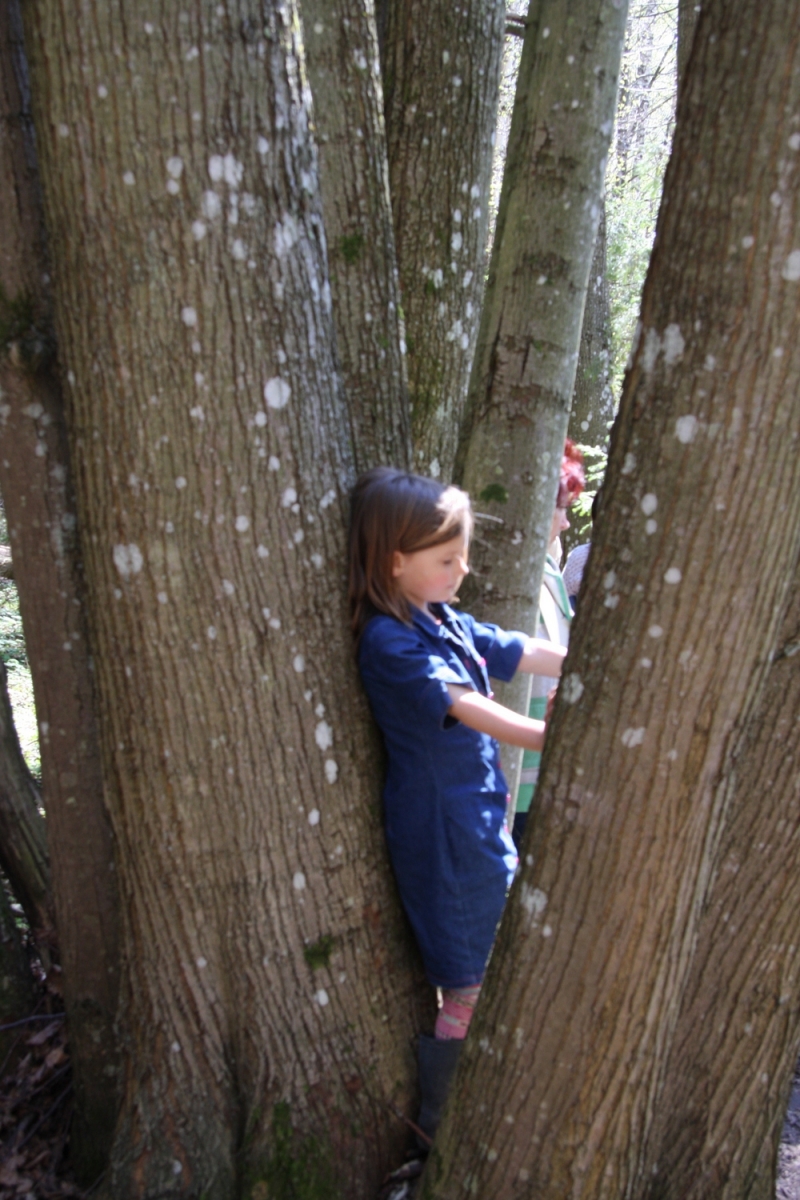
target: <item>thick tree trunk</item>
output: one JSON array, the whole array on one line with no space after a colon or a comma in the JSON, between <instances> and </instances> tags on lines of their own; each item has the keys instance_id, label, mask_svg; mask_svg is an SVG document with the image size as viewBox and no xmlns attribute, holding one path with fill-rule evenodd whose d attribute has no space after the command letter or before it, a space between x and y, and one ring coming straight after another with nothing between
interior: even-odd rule
<instances>
[{"instance_id":1,"label":"thick tree trunk","mask_svg":"<svg viewBox=\"0 0 800 1200\"><path fill-rule=\"evenodd\" d=\"M343 1197L369 1195L406 1136L389 1107L409 1105L416 995L405 930L389 877L376 803L381 766L353 665L343 592L346 491L354 475L348 418L338 383L317 173L296 8L291 3L241 4L237 14L208 0L183 13L171 3L112 3L90 10L43 0L26 7L46 206L55 262L57 325L70 385L79 521L84 537L91 626L124 909L126 1079L108 1192L116 1198L180 1196L225 1200L261 1179L274 1190L287 1172L314 1195L325 1195L333 1172Z\"/></svg>"},{"instance_id":2,"label":"thick tree trunk","mask_svg":"<svg viewBox=\"0 0 800 1200\"><path fill-rule=\"evenodd\" d=\"M488 227L489 194L505 17L504 0L467 0L458 7L439 0L390 0L383 60L391 193L406 331L415 470L450 481L453 473L459 426L464 407L479 322Z\"/></svg>"},{"instance_id":3,"label":"thick tree trunk","mask_svg":"<svg viewBox=\"0 0 800 1200\"><path fill-rule=\"evenodd\" d=\"M798 309L800 222L797 204L800 13L788 0L737 6L711 0L698 26L692 104L681 108L653 260L643 299L641 336L625 385L591 560L540 776L537 806L477 1012L423 1193L429 1196L637 1197L649 1184L646 1144L659 1105L689 972L701 969L692 955L731 791L724 787L778 638L781 610L800 544L800 438ZM749 853L761 856L760 879L771 869L760 854L761 821L754 822ZM783 985L791 1008L800 998L789 971ZM760 1079L763 1043L753 1054L751 1081ZM482 1095L482 1110L468 1112L468 1095ZM781 537L764 537L778 515Z\"/></svg>"},{"instance_id":4,"label":"thick tree trunk","mask_svg":"<svg viewBox=\"0 0 800 1200\"><path fill-rule=\"evenodd\" d=\"M611 135L627 4L624 0L544 0L531 8L524 41L492 257L456 472L480 515L471 553L471 574L462 588L463 605L509 629L535 629L540 584L574 382L586 290L600 214L605 159ZM526 689L522 678L501 692L506 703L521 709Z\"/></svg>"},{"instance_id":5,"label":"thick tree trunk","mask_svg":"<svg viewBox=\"0 0 800 1200\"><path fill-rule=\"evenodd\" d=\"M0 481L7 515L40 731L43 800L46 807L54 902L77 1099L72 1152L79 1172L93 1181L106 1161L117 1102L116 1045L112 1027L118 992L118 897L95 721L93 685L86 640L83 585L60 383L55 363L50 280L18 4L12 0L0 7L0 194L3 199L3 234L0 244L0 320L3 330L0 364L2 439Z\"/></svg>"},{"instance_id":6,"label":"thick tree trunk","mask_svg":"<svg viewBox=\"0 0 800 1200\"><path fill-rule=\"evenodd\" d=\"M606 235L605 204L603 200L586 296L574 390L568 426L569 436L577 443L597 447L606 445L614 415L614 404L610 381L610 365L611 337L609 291L606 273Z\"/></svg>"},{"instance_id":7,"label":"thick tree trunk","mask_svg":"<svg viewBox=\"0 0 800 1200\"><path fill-rule=\"evenodd\" d=\"M22 906L35 939L41 946L45 957L54 947L56 942L50 885L50 871L47 852L45 821L40 811L41 799L38 788L25 762L14 725L13 714L8 694L6 667L0 660L0 866L7 877L16 898Z\"/></svg>"},{"instance_id":8,"label":"thick tree trunk","mask_svg":"<svg viewBox=\"0 0 800 1200\"><path fill-rule=\"evenodd\" d=\"M702 1200L710 1195L725 1200L773 1200L778 1146L800 1040L800 941L799 936L800 876L797 867L800 838L800 667L796 658L800 645L800 572L796 572L789 593L790 602L761 700L736 756L735 770L721 786L733 789L727 821L716 858L714 879L700 925L692 967L678 1018L649 1149L649 1183L642 1194L650 1200Z\"/></svg>"},{"instance_id":9,"label":"thick tree trunk","mask_svg":"<svg viewBox=\"0 0 800 1200\"><path fill-rule=\"evenodd\" d=\"M302 0L306 60L314 101L314 120L318 136L320 179L339 361L352 428L357 472L379 463L408 468L411 460L411 434L408 413L404 331L401 314L389 187L383 100L373 5L367 0Z\"/></svg>"}]
</instances>

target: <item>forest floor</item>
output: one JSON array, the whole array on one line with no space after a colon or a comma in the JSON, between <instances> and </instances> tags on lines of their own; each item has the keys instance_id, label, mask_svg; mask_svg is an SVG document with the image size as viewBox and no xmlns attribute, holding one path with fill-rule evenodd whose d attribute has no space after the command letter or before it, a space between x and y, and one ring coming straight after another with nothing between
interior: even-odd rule
<instances>
[{"instance_id":1,"label":"forest floor","mask_svg":"<svg viewBox=\"0 0 800 1200\"><path fill-rule=\"evenodd\" d=\"M75 1182L69 1159L69 1134L73 1103L70 1067L62 1010L58 996L43 987L39 1007L32 1019L12 1030L13 1040L4 1062L0 1062L0 1200L89 1200L102 1180L83 1190ZM800 1062L794 1080L779 1155L775 1200L800 1200Z\"/></svg>"}]
</instances>

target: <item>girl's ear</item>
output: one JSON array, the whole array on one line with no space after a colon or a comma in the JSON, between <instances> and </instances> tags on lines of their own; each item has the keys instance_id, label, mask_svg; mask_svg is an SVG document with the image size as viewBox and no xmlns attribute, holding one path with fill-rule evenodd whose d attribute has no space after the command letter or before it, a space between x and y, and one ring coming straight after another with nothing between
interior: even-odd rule
<instances>
[{"instance_id":1,"label":"girl's ear","mask_svg":"<svg viewBox=\"0 0 800 1200\"><path fill-rule=\"evenodd\" d=\"M405 563L406 556L398 551L393 552L392 565L392 574L393 578L397 578L402 573Z\"/></svg>"}]
</instances>

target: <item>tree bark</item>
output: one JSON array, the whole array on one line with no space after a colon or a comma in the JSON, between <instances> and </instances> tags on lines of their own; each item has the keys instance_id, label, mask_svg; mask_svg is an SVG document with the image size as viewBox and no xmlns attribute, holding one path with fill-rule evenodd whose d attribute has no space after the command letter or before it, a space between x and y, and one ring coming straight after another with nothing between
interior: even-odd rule
<instances>
[{"instance_id":1,"label":"tree bark","mask_svg":"<svg viewBox=\"0 0 800 1200\"><path fill-rule=\"evenodd\" d=\"M729 814L715 862L714 874L675 1031L649 1149L649 1181L642 1195L652 1200L699 1200L712 1195L723 1200L773 1200L778 1147L800 1041L800 947L797 942L800 877L796 869L800 832L800 782L796 768L800 749L800 672L796 656L800 647L800 572L796 571L789 592L789 604L760 703L735 754L735 768L721 786L730 789Z\"/></svg>"},{"instance_id":2,"label":"tree bark","mask_svg":"<svg viewBox=\"0 0 800 1200\"><path fill-rule=\"evenodd\" d=\"M800 146L793 115L798 111L800 14L787 0L731 8L721 0L703 10L693 56L692 104L681 107L652 263L643 298L641 335L624 390L587 578L544 756L535 811L481 998L423 1190L425 1196L635 1197L647 1193L649 1167L645 1147L659 1106L689 972L701 968L692 953L728 808L734 752L752 716L778 635L782 608L800 544L800 409L794 400L800 376L797 330L800 218L793 199ZM763 1042L754 1052L750 1081L759 1079ZM791 1008L800 1000L795 979L785 978ZM468 1112L468 1095L482 1096L481 1111ZM778 516L781 537L763 536Z\"/></svg>"},{"instance_id":3,"label":"tree bark","mask_svg":"<svg viewBox=\"0 0 800 1200\"><path fill-rule=\"evenodd\" d=\"M55 262L57 328L69 384L73 444L104 752L124 905L124 1095L107 1192L115 1197L231 1197L260 1180L280 1195L279 1180L301 1178L308 1195L329 1195L333 1174L343 1197L369 1195L406 1138L390 1106L410 1106L418 990L378 822L379 757L353 664L344 596L346 493L354 474L348 418L338 382L317 174L297 12L293 3L243 4L237 15L209 0L184 13L169 3L112 3L89 10L43 0L25 7L47 215Z\"/></svg>"},{"instance_id":4,"label":"tree bark","mask_svg":"<svg viewBox=\"0 0 800 1200\"><path fill-rule=\"evenodd\" d=\"M318 136L320 178L339 363L352 427L357 473L379 463L408 469L411 459L411 434L408 413L405 347L388 182L388 167L377 37L371 0L302 0L306 58L314 102L314 120Z\"/></svg>"},{"instance_id":5,"label":"tree bark","mask_svg":"<svg viewBox=\"0 0 800 1200\"><path fill-rule=\"evenodd\" d=\"M7 515L40 731L43 794L51 856L52 883L76 1094L76 1114L72 1135L72 1155L81 1176L94 1181L106 1161L117 1103L117 1051L112 1027L118 992L118 898L109 821L105 810L90 661L86 647L83 582L60 380L55 360L50 277L18 3L0 5L0 194L3 198L3 236L0 242L0 374L2 437L0 480Z\"/></svg>"},{"instance_id":6,"label":"tree bark","mask_svg":"<svg viewBox=\"0 0 800 1200\"><path fill-rule=\"evenodd\" d=\"M0 1025L13 1022L30 1014L34 1005L33 974L16 925L15 915L6 892L4 881L0 876ZM19 1039L19 1029L13 1029L6 1032L0 1032L0 1062L5 1068L7 1056Z\"/></svg>"},{"instance_id":7,"label":"tree bark","mask_svg":"<svg viewBox=\"0 0 800 1200\"><path fill-rule=\"evenodd\" d=\"M603 200L586 296L574 390L567 433L577 443L597 447L606 446L614 414L614 402L610 383L611 341L609 293L606 271L606 233L605 204Z\"/></svg>"},{"instance_id":8,"label":"tree bark","mask_svg":"<svg viewBox=\"0 0 800 1200\"><path fill-rule=\"evenodd\" d=\"M678 0L678 30L677 53L677 89L679 99L694 38L698 15L701 8L699 0Z\"/></svg>"},{"instance_id":9,"label":"tree bark","mask_svg":"<svg viewBox=\"0 0 800 1200\"><path fill-rule=\"evenodd\" d=\"M41 799L38 788L25 762L16 733L7 687L6 666L0 661L0 866L7 877L16 898L23 908L34 938L40 944L45 957L56 944L50 885L50 870L47 852L45 822L40 810Z\"/></svg>"},{"instance_id":10,"label":"tree bark","mask_svg":"<svg viewBox=\"0 0 800 1200\"><path fill-rule=\"evenodd\" d=\"M533 630L576 369L587 284L599 220L605 162L611 134L627 5L613 0L544 0L531 8L524 41L492 256L456 471L480 515L471 551L471 573L461 590L464 606L508 629ZM504 702L521 709L525 693L524 679L502 690Z\"/></svg>"},{"instance_id":11,"label":"tree bark","mask_svg":"<svg viewBox=\"0 0 800 1200\"><path fill-rule=\"evenodd\" d=\"M505 20L504 0L467 0L459 6L427 0L390 0L383 60L385 103L391 191L402 299L405 317L415 470L449 481L453 473L459 426L464 409L479 320L488 229L489 192Z\"/></svg>"}]
</instances>

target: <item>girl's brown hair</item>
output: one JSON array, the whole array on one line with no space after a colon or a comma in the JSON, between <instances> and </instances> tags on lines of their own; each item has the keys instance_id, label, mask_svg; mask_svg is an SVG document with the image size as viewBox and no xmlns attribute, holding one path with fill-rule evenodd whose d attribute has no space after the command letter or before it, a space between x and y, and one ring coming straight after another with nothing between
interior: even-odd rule
<instances>
[{"instance_id":1,"label":"girl's brown hair","mask_svg":"<svg viewBox=\"0 0 800 1200\"><path fill-rule=\"evenodd\" d=\"M357 645L367 621L376 612L394 616L406 624L411 622L410 608L393 575L393 553L410 554L471 533L472 519L469 496L456 487L443 485L431 479L385 467L376 467L361 476L353 489L349 568L349 598L352 628Z\"/></svg>"}]
</instances>

